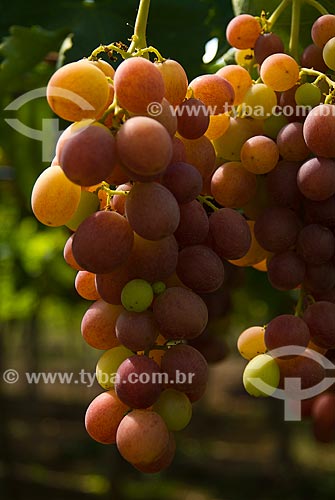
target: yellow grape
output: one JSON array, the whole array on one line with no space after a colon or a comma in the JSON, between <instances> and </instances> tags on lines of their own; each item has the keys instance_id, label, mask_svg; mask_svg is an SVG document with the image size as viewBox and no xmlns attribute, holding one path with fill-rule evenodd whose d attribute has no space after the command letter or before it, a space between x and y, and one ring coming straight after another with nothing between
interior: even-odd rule
<instances>
[{"instance_id":1,"label":"yellow grape","mask_svg":"<svg viewBox=\"0 0 335 500\"><path fill-rule=\"evenodd\" d=\"M252 359L259 354L263 354L267 351L264 339L265 332L265 328L262 326L252 326L243 331L240 335L237 342L237 347L242 357L248 360Z\"/></svg>"},{"instance_id":2,"label":"yellow grape","mask_svg":"<svg viewBox=\"0 0 335 500\"><path fill-rule=\"evenodd\" d=\"M248 88L252 86L252 79L248 71L243 67L239 65L232 64L223 67L218 70L216 74L226 79L232 86L234 90L235 94L234 105L242 104L243 98Z\"/></svg>"},{"instance_id":3,"label":"yellow grape","mask_svg":"<svg viewBox=\"0 0 335 500\"><path fill-rule=\"evenodd\" d=\"M110 91L107 79L104 73L96 66L87 60L82 60L67 64L56 71L49 81L47 88L47 99L51 108L57 115L66 120L71 121L79 121L84 119L97 117L105 107L107 103Z\"/></svg>"},{"instance_id":4,"label":"yellow grape","mask_svg":"<svg viewBox=\"0 0 335 500\"><path fill-rule=\"evenodd\" d=\"M258 121L240 118L231 118L229 122L229 126L226 132L213 141L213 144L219 161L223 162L224 160L235 161L240 161L240 151L245 141L256 134L262 133L259 125L261 121Z\"/></svg>"},{"instance_id":5,"label":"yellow grape","mask_svg":"<svg viewBox=\"0 0 335 500\"><path fill-rule=\"evenodd\" d=\"M32 209L35 216L42 224L49 226L60 226L66 224L75 212L79 204L81 196L81 187L71 182L65 175L60 166L56 165L49 167L40 174L36 181L32 191L31 202Z\"/></svg>"},{"instance_id":6,"label":"yellow grape","mask_svg":"<svg viewBox=\"0 0 335 500\"><path fill-rule=\"evenodd\" d=\"M262 64L260 70L260 75L264 83L273 90L277 92L282 92L291 89L299 81L299 67L294 58L286 54L279 53L277 54L273 54L267 57Z\"/></svg>"},{"instance_id":7,"label":"yellow grape","mask_svg":"<svg viewBox=\"0 0 335 500\"><path fill-rule=\"evenodd\" d=\"M265 84L259 83L249 88L246 92L244 97L244 101L242 105L241 105L246 117L247 116L252 117L258 120L263 120L267 118L272 115L275 108L277 104L277 97L274 90Z\"/></svg>"},{"instance_id":8,"label":"yellow grape","mask_svg":"<svg viewBox=\"0 0 335 500\"><path fill-rule=\"evenodd\" d=\"M230 123L230 115L223 113L225 114L211 115L210 118L209 125L206 132L205 131L205 135L210 141L217 139L227 131L229 127Z\"/></svg>"}]
</instances>

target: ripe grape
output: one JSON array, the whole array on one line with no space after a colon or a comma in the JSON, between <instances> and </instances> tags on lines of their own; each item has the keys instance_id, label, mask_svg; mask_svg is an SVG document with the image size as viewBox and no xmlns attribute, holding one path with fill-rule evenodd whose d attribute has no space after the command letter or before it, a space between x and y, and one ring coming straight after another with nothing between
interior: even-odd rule
<instances>
[{"instance_id":1,"label":"ripe grape","mask_svg":"<svg viewBox=\"0 0 335 500\"><path fill-rule=\"evenodd\" d=\"M305 141L308 147L315 155L327 158L335 158L335 142L328 139L334 136L335 132L335 119L334 106L330 104L320 104L312 109L306 117L303 127L303 132Z\"/></svg>"},{"instance_id":2,"label":"ripe grape","mask_svg":"<svg viewBox=\"0 0 335 500\"><path fill-rule=\"evenodd\" d=\"M122 304L127 311L141 312L146 310L151 305L153 298L153 293L151 285L146 281L142 279L133 279L126 284L123 288L121 294L121 300Z\"/></svg>"},{"instance_id":3,"label":"ripe grape","mask_svg":"<svg viewBox=\"0 0 335 500\"><path fill-rule=\"evenodd\" d=\"M283 314L271 320L265 327L265 336L264 338L266 347L269 351L283 347L296 346L302 347L300 348L302 353L307 346L310 339L310 333L307 324L300 318L291 314Z\"/></svg>"},{"instance_id":4,"label":"ripe grape","mask_svg":"<svg viewBox=\"0 0 335 500\"><path fill-rule=\"evenodd\" d=\"M299 67L294 58L286 54L281 53L279 54L273 54L267 57L263 62L260 69L260 75L265 85L277 92L283 92L293 87L299 81Z\"/></svg>"},{"instance_id":5,"label":"ripe grape","mask_svg":"<svg viewBox=\"0 0 335 500\"><path fill-rule=\"evenodd\" d=\"M263 212L256 220L254 229L256 238L262 247L268 251L277 253L285 251L295 244L301 225L300 221L296 213L289 209L284 207L271 207Z\"/></svg>"},{"instance_id":6,"label":"ripe grape","mask_svg":"<svg viewBox=\"0 0 335 500\"><path fill-rule=\"evenodd\" d=\"M116 335L120 343L134 352L143 350L144 351L150 349L154 344L159 332L152 313L153 312L147 311L140 313L128 311L123 311L117 318L115 326Z\"/></svg>"},{"instance_id":7,"label":"ripe grape","mask_svg":"<svg viewBox=\"0 0 335 500\"><path fill-rule=\"evenodd\" d=\"M306 274L305 279L303 283L304 287L312 293L317 292L321 292L325 291L330 290L335 286L335 265L332 261L317 265L307 264L306 269Z\"/></svg>"},{"instance_id":8,"label":"ripe grape","mask_svg":"<svg viewBox=\"0 0 335 500\"><path fill-rule=\"evenodd\" d=\"M222 206L230 208L239 208L246 204L252 199L256 192L257 184L257 180L255 175L244 168L241 162L235 161L225 163L216 169L212 177L211 182L211 192L216 201Z\"/></svg>"},{"instance_id":9,"label":"ripe grape","mask_svg":"<svg viewBox=\"0 0 335 500\"><path fill-rule=\"evenodd\" d=\"M91 300L95 301L101 298L96 288L95 281L95 274L91 273L87 271L82 270L77 273L75 280L75 288L78 294L83 298L87 300Z\"/></svg>"},{"instance_id":10,"label":"ripe grape","mask_svg":"<svg viewBox=\"0 0 335 500\"><path fill-rule=\"evenodd\" d=\"M300 355L289 358L291 359L283 359L277 358L276 361L280 370L280 387L285 388L287 397L294 400L297 396L295 389L295 384L290 391L290 378L299 379L299 382L301 389L305 389L312 388L323 380L325 376L325 369L320 362L305 355Z\"/></svg>"},{"instance_id":11,"label":"ripe grape","mask_svg":"<svg viewBox=\"0 0 335 500\"><path fill-rule=\"evenodd\" d=\"M312 27L311 32L312 39L316 46L323 48L329 39L335 36L335 15L329 14L327 15L323 15L317 18Z\"/></svg>"},{"instance_id":12,"label":"ripe grape","mask_svg":"<svg viewBox=\"0 0 335 500\"><path fill-rule=\"evenodd\" d=\"M206 136L203 136L198 139L192 140L181 138L185 148L186 156L186 162L192 165L198 170L202 177L203 181L207 179L213 172L215 168L215 164L216 158L215 150L212 143Z\"/></svg>"},{"instance_id":13,"label":"ripe grape","mask_svg":"<svg viewBox=\"0 0 335 500\"><path fill-rule=\"evenodd\" d=\"M119 399L131 408L143 409L148 408L156 402L162 389L162 381L158 378L161 374L160 368L155 361L144 355L133 355L122 362L117 371L115 386L116 393Z\"/></svg>"},{"instance_id":14,"label":"ripe grape","mask_svg":"<svg viewBox=\"0 0 335 500\"><path fill-rule=\"evenodd\" d=\"M305 311L303 318L309 327L312 341L317 345L330 349L335 348L335 304L325 301L318 301L308 306L308 307Z\"/></svg>"},{"instance_id":15,"label":"ripe grape","mask_svg":"<svg viewBox=\"0 0 335 500\"><path fill-rule=\"evenodd\" d=\"M178 204L172 193L162 185L154 182L140 183L139 182L134 185L126 199L126 215L129 222L134 231L145 239L154 240L158 240L174 233L178 226L180 218L180 213Z\"/></svg>"},{"instance_id":16,"label":"ripe grape","mask_svg":"<svg viewBox=\"0 0 335 500\"><path fill-rule=\"evenodd\" d=\"M310 151L308 147L305 142L303 132L303 124L297 122L293 122L284 126L279 132L277 136L277 144L279 152L282 158L287 161L302 161L310 156Z\"/></svg>"},{"instance_id":17,"label":"ripe grape","mask_svg":"<svg viewBox=\"0 0 335 500\"><path fill-rule=\"evenodd\" d=\"M274 288L285 291L294 289L300 285L301 285L305 278L306 272L306 266L303 260L292 250L289 250L272 256L267 264L268 270L268 278L270 283Z\"/></svg>"},{"instance_id":18,"label":"ripe grape","mask_svg":"<svg viewBox=\"0 0 335 500\"><path fill-rule=\"evenodd\" d=\"M189 396L197 394L199 391L203 391L207 383L208 375L208 366L206 361L202 354L191 346L184 344L178 344L168 349L162 358L161 371L168 374L168 381L165 385L166 388L171 388L185 393Z\"/></svg>"},{"instance_id":19,"label":"ripe grape","mask_svg":"<svg viewBox=\"0 0 335 500\"><path fill-rule=\"evenodd\" d=\"M226 37L229 44L234 47L238 49L245 49L254 48L256 41L261 33L261 29L260 24L256 18L248 14L241 14L232 19L229 23L226 29Z\"/></svg>"},{"instance_id":20,"label":"ripe grape","mask_svg":"<svg viewBox=\"0 0 335 500\"><path fill-rule=\"evenodd\" d=\"M184 285L190 288L197 293L209 293L218 290L222 285L224 278L224 269L222 261L216 253L210 248L204 245L193 245L183 248L179 253L178 262L176 270L178 276Z\"/></svg>"},{"instance_id":21,"label":"ripe grape","mask_svg":"<svg viewBox=\"0 0 335 500\"><path fill-rule=\"evenodd\" d=\"M98 395L90 404L86 411L85 418L85 424L86 430L91 437L96 441L103 444L112 444L116 443L116 437L117 429L121 421L128 410L128 406L121 402L116 395L114 390L109 390Z\"/></svg>"},{"instance_id":22,"label":"ripe grape","mask_svg":"<svg viewBox=\"0 0 335 500\"><path fill-rule=\"evenodd\" d=\"M66 223L73 215L79 206L81 194L81 189L67 178L60 166L56 165L49 167L42 172L35 182L31 196L31 204L34 215L42 224L50 226L60 226Z\"/></svg>"},{"instance_id":23,"label":"ripe grape","mask_svg":"<svg viewBox=\"0 0 335 500\"><path fill-rule=\"evenodd\" d=\"M251 244L251 233L247 222L241 214L229 208L223 208L212 213L209 219L210 234L213 238L215 245L215 249L218 249L220 257L227 259L238 259L243 257L249 249Z\"/></svg>"},{"instance_id":24,"label":"ripe grape","mask_svg":"<svg viewBox=\"0 0 335 500\"><path fill-rule=\"evenodd\" d=\"M257 397L264 397L269 396L278 388L280 377L280 372L276 361L270 356L266 354L259 354L250 360L245 369L243 375L243 384L247 392L251 395ZM266 384L266 388L263 389L257 386L260 382ZM251 379L261 379L254 381Z\"/></svg>"},{"instance_id":25,"label":"ripe grape","mask_svg":"<svg viewBox=\"0 0 335 500\"><path fill-rule=\"evenodd\" d=\"M132 271L129 267L128 260L116 268L109 273L97 274L95 279L96 285L97 290L101 297L104 301L112 304L119 305L121 304L121 293L124 286L134 277Z\"/></svg>"},{"instance_id":26,"label":"ripe grape","mask_svg":"<svg viewBox=\"0 0 335 500\"><path fill-rule=\"evenodd\" d=\"M261 326L254 326L248 328L241 333L238 339L237 346L239 352L244 359L250 360L260 354L264 354L267 350L264 339L265 329Z\"/></svg>"},{"instance_id":27,"label":"ripe grape","mask_svg":"<svg viewBox=\"0 0 335 500\"><path fill-rule=\"evenodd\" d=\"M313 403L311 412L313 420L313 427L314 435L318 441L325 443L334 442L335 438L335 393L325 393L320 395L315 399Z\"/></svg>"},{"instance_id":28,"label":"ripe grape","mask_svg":"<svg viewBox=\"0 0 335 500\"><path fill-rule=\"evenodd\" d=\"M160 472L170 466L172 462L175 455L176 449L176 444L173 432L169 432L169 442L167 447L164 453L157 459L148 464L138 463L134 463L132 464L135 468L141 472L146 473L156 473Z\"/></svg>"},{"instance_id":29,"label":"ripe grape","mask_svg":"<svg viewBox=\"0 0 335 500\"><path fill-rule=\"evenodd\" d=\"M315 157L306 161L300 168L297 175L297 183L300 190L305 197L311 200L318 201L322 201L331 197L335 192L335 161L328 158Z\"/></svg>"},{"instance_id":30,"label":"ripe grape","mask_svg":"<svg viewBox=\"0 0 335 500\"><path fill-rule=\"evenodd\" d=\"M334 195L325 200L320 202L310 200L305 198L304 202L305 218L308 223L318 223L322 225L330 228L334 228L335 224L335 197Z\"/></svg>"},{"instance_id":31,"label":"ripe grape","mask_svg":"<svg viewBox=\"0 0 335 500\"><path fill-rule=\"evenodd\" d=\"M152 118L145 116L136 116L127 120L121 127L116 136L116 140L117 152L120 160L130 172L145 177L154 176L163 173L170 162L172 157L172 141L168 132L164 126Z\"/></svg>"},{"instance_id":32,"label":"ripe grape","mask_svg":"<svg viewBox=\"0 0 335 500\"><path fill-rule=\"evenodd\" d=\"M178 243L173 235L168 236L156 241L148 240L141 237L135 233L134 238L134 244L129 258L127 262L127 267L134 278L141 278L152 283L159 280L164 280L174 273L177 265L178 255Z\"/></svg>"},{"instance_id":33,"label":"ripe grape","mask_svg":"<svg viewBox=\"0 0 335 500\"><path fill-rule=\"evenodd\" d=\"M160 72L157 68L155 64L144 58L140 57L133 57L125 60L119 65L115 73L114 80L114 86L115 92L119 105L130 112L139 114L146 113L149 105L154 102L161 102L165 93L165 87L163 78Z\"/></svg>"},{"instance_id":34,"label":"ripe grape","mask_svg":"<svg viewBox=\"0 0 335 500\"><path fill-rule=\"evenodd\" d=\"M180 247L183 247L192 245L196 245L204 243L208 235L209 229L209 222L207 214L202 205L196 200L180 205L180 221L178 227L175 232L174 235Z\"/></svg>"},{"instance_id":35,"label":"ripe grape","mask_svg":"<svg viewBox=\"0 0 335 500\"><path fill-rule=\"evenodd\" d=\"M124 459L133 464L139 464L143 466L149 465L162 457L166 451L169 444L169 432L163 419L156 412L149 410L135 409L126 415L122 420L117 430L116 440L118 449Z\"/></svg>"},{"instance_id":36,"label":"ripe grape","mask_svg":"<svg viewBox=\"0 0 335 500\"><path fill-rule=\"evenodd\" d=\"M154 300L153 307L154 317L158 325L160 333L167 339L191 339L200 335L204 330L207 324L208 318L208 311L205 303L199 296L190 290L180 287L173 286L167 289Z\"/></svg>"},{"instance_id":37,"label":"ripe grape","mask_svg":"<svg viewBox=\"0 0 335 500\"><path fill-rule=\"evenodd\" d=\"M82 319L81 326L81 332L84 339L90 346L96 349L107 350L119 345L119 341L116 336L115 326L118 317L123 310L122 306L109 304L100 299L93 303L85 313Z\"/></svg>"},{"instance_id":38,"label":"ripe grape","mask_svg":"<svg viewBox=\"0 0 335 500\"><path fill-rule=\"evenodd\" d=\"M241 155L241 161L244 168L255 174L262 174L267 173L275 167L279 159L279 150L277 144L271 139L265 136L260 135L256 135L245 142L242 147L240 155Z\"/></svg>"},{"instance_id":39,"label":"ripe grape","mask_svg":"<svg viewBox=\"0 0 335 500\"><path fill-rule=\"evenodd\" d=\"M233 86L224 78L216 74L211 74L209 75L201 75L190 82L189 89L191 89L193 97L200 100L207 108L209 114L213 114L215 115L229 111L234 102L235 96Z\"/></svg>"},{"instance_id":40,"label":"ripe grape","mask_svg":"<svg viewBox=\"0 0 335 500\"><path fill-rule=\"evenodd\" d=\"M84 220L78 228L73 239L72 249L75 260L86 270L95 273L109 273L125 262L131 251L133 244L133 232L127 220L115 212L101 211L93 214Z\"/></svg>"},{"instance_id":41,"label":"ripe grape","mask_svg":"<svg viewBox=\"0 0 335 500\"><path fill-rule=\"evenodd\" d=\"M327 73L328 68L324 61L323 56L323 52L322 48L318 47L314 44L309 44L304 50L301 56L301 66L305 68L312 68L323 73Z\"/></svg>"},{"instance_id":42,"label":"ripe grape","mask_svg":"<svg viewBox=\"0 0 335 500\"><path fill-rule=\"evenodd\" d=\"M257 39L254 48L254 52L255 58L258 64L261 65L267 57L273 54L278 53L283 53L285 50L284 44L281 38L277 34L270 32L272 33L265 33L260 35Z\"/></svg>"},{"instance_id":43,"label":"ripe grape","mask_svg":"<svg viewBox=\"0 0 335 500\"><path fill-rule=\"evenodd\" d=\"M67 240L64 247L63 254L64 259L67 264L74 269L78 271L83 269L76 261L74 258L72 250L72 246L74 234L72 234Z\"/></svg>"},{"instance_id":44,"label":"ripe grape","mask_svg":"<svg viewBox=\"0 0 335 500\"><path fill-rule=\"evenodd\" d=\"M47 99L51 108L57 115L66 120L74 122L85 119L98 117L106 106L109 95L109 87L107 79L104 73L97 67L84 59L67 64L57 70L50 79L47 86Z\"/></svg>"},{"instance_id":45,"label":"ripe grape","mask_svg":"<svg viewBox=\"0 0 335 500\"><path fill-rule=\"evenodd\" d=\"M302 194L298 187L297 180L297 174L301 164L300 162L289 162L282 159L271 172L269 172L266 178L266 186L269 194L275 203L277 205L290 208L295 210L300 208L302 200Z\"/></svg>"},{"instance_id":46,"label":"ripe grape","mask_svg":"<svg viewBox=\"0 0 335 500\"><path fill-rule=\"evenodd\" d=\"M79 128L66 138L59 154L59 159L60 165L68 178L73 182L82 186L90 186L98 183L102 181L111 174L114 166L115 156L115 140L109 129L96 121L95 123Z\"/></svg>"},{"instance_id":47,"label":"ripe grape","mask_svg":"<svg viewBox=\"0 0 335 500\"><path fill-rule=\"evenodd\" d=\"M188 139L199 139L206 131L209 124L209 113L205 105L201 100L193 98L189 98L182 103L178 108L177 121L178 122L177 129L180 135Z\"/></svg>"},{"instance_id":48,"label":"ripe grape","mask_svg":"<svg viewBox=\"0 0 335 500\"><path fill-rule=\"evenodd\" d=\"M297 253L303 258L305 262L312 264L322 264L330 260L335 255L335 239L333 233L327 228L318 224L308 224L299 233L297 241Z\"/></svg>"},{"instance_id":49,"label":"ripe grape","mask_svg":"<svg viewBox=\"0 0 335 500\"><path fill-rule=\"evenodd\" d=\"M164 420L167 426L170 431L179 431L186 427L190 421L192 416L192 405L186 394L183 393L174 389L165 389L160 395L153 407L153 410L157 412Z\"/></svg>"},{"instance_id":50,"label":"ripe grape","mask_svg":"<svg viewBox=\"0 0 335 500\"><path fill-rule=\"evenodd\" d=\"M173 194L178 202L183 204L191 202L202 192L202 178L198 170L191 164L183 162L174 162L169 165L165 171L161 181L164 186Z\"/></svg>"}]
</instances>

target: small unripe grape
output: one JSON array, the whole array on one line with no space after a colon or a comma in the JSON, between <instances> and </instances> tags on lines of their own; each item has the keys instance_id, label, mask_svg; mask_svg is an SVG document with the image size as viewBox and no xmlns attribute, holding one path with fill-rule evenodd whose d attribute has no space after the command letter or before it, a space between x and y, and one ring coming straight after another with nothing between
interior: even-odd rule
<instances>
[{"instance_id":1,"label":"small unripe grape","mask_svg":"<svg viewBox=\"0 0 335 500\"><path fill-rule=\"evenodd\" d=\"M150 284L146 281L142 279L134 279L127 283L123 289L121 295L121 300L124 307L129 311L141 312L146 310L152 302L153 298L153 290Z\"/></svg>"}]
</instances>

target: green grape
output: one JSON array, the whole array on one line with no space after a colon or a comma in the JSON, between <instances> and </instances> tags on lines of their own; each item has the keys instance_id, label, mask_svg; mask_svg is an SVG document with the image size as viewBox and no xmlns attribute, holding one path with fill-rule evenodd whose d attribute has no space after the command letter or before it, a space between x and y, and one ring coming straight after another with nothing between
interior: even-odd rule
<instances>
[{"instance_id":1,"label":"green grape","mask_svg":"<svg viewBox=\"0 0 335 500\"><path fill-rule=\"evenodd\" d=\"M275 140L276 139L279 132L284 126L288 124L288 121L284 114L273 114L264 120L263 125L264 135L265 135Z\"/></svg>"},{"instance_id":2,"label":"green grape","mask_svg":"<svg viewBox=\"0 0 335 500\"><path fill-rule=\"evenodd\" d=\"M164 282L160 281L158 281L154 283L153 282L152 287L153 292L155 295L159 295L162 293L166 290L166 286Z\"/></svg>"},{"instance_id":3,"label":"green grape","mask_svg":"<svg viewBox=\"0 0 335 500\"><path fill-rule=\"evenodd\" d=\"M96 377L98 382L103 388L108 390L114 388L114 384L116 381L116 373L119 367L124 360L133 355L133 352L121 345L108 350L100 357L97 363L96 368Z\"/></svg>"},{"instance_id":4,"label":"green grape","mask_svg":"<svg viewBox=\"0 0 335 500\"><path fill-rule=\"evenodd\" d=\"M330 69L334 71L335 69L335 37L333 37L326 43L323 49L323 58L326 64Z\"/></svg>"},{"instance_id":5,"label":"green grape","mask_svg":"<svg viewBox=\"0 0 335 500\"><path fill-rule=\"evenodd\" d=\"M121 301L123 306L129 311L141 312L146 310L151 304L154 296L152 287L148 282L142 279L134 279L127 283L124 287L121 294Z\"/></svg>"},{"instance_id":6,"label":"green grape","mask_svg":"<svg viewBox=\"0 0 335 500\"><path fill-rule=\"evenodd\" d=\"M71 230L75 231L82 221L90 215L98 210L99 206L99 198L95 193L83 190L82 190L79 204L77 209L71 218L70 218L65 225Z\"/></svg>"},{"instance_id":7,"label":"green grape","mask_svg":"<svg viewBox=\"0 0 335 500\"><path fill-rule=\"evenodd\" d=\"M321 102L321 92L320 88L313 84L308 82L306 82L298 87L295 93L295 100L297 105L306 106L311 106L313 107L317 105Z\"/></svg>"},{"instance_id":8,"label":"green grape","mask_svg":"<svg viewBox=\"0 0 335 500\"><path fill-rule=\"evenodd\" d=\"M260 354L252 359L247 365L243 374L243 384L247 392L251 395L257 397L265 397L270 395L275 391L279 384L280 378L280 371L275 359L266 354ZM258 378L268 386L268 391L264 392L256 386L257 382L249 379Z\"/></svg>"},{"instance_id":9,"label":"green grape","mask_svg":"<svg viewBox=\"0 0 335 500\"><path fill-rule=\"evenodd\" d=\"M152 408L162 417L170 431L179 431L185 428L191 420L192 414L192 405L185 393L172 389L167 389L160 394L159 398Z\"/></svg>"}]
</instances>

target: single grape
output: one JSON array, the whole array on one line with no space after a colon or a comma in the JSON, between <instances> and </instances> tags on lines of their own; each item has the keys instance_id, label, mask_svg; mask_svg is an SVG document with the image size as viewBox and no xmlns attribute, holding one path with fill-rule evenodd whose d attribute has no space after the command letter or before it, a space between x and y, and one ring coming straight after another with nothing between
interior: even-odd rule
<instances>
[{"instance_id":1,"label":"single grape","mask_svg":"<svg viewBox=\"0 0 335 500\"><path fill-rule=\"evenodd\" d=\"M80 203L81 191L80 187L69 180L64 173L60 166L55 165L49 167L41 173L35 182L32 192L31 199L31 204L34 215L42 224L54 227L64 225L69 221L76 211Z\"/></svg>"},{"instance_id":2,"label":"single grape","mask_svg":"<svg viewBox=\"0 0 335 500\"><path fill-rule=\"evenodd\" d=\"M241 151L241 161L244 168L255 174L262 174L267 173L275 167L279 159L279 150L277 144L271 139L265 136L257 135L247 140L243 145Z\"/></svg>"},{"instance_id":3,"label":"single grape","mask_svg":"<svg viewBox=\"0 0 335 500\"><path fill-rule=\"evenodd\" d=\"M317 156L328 158L335 158L335 142L328 139L334 136L335 132L335 119L334 106L330 104L320 104L312 109L307 116L304 122L303 131L305 141L309 149Z\"/></svg>"},{"instance_id":4,"label":"single grape","mask_svg":"<svg viewBox=\"0 0 335 500\"><path fill-rule=\"evenodd\" d=\"M304 314L303 318L309 327L312 341L319 346L329 349L335 348L335 304L325 301L320 301L310 305L309 305Z\"/></svg>"},{"instance_id":5,"label":"single grape","mask_svg":"<svg viewBox=\"0 0 335 500\"><path fill-rule=\"evenodd\" d=\"M246 92L252 85L252 79L249 73L246 69L241 66L232 64L233 65L228 65L221 68L216 72L216 74L226 79L233 87L235 96L233 105L238 105L242 103L244 96Z\"/></svg>"},{"instance_id":6,"label":"single grape","mask_svg":"<svg viewBox=\"0 0 335 500\"><path fill-rule=\"evenodd\" d=\"M298 105L307 106L311 106L313 107L320 104L322 96L320 88L313 84L308 82L306 82L298 87L295 92L295 100Z\"/></svg>"},{"instance_id":7,"label":"single grape","mask_svg":"<svg viewBox=\"0 0 335 500\"><path fill-rule=\"evenodd\" d=\"M266 354L259 354L249 361L243 373L243 384L247 392L251 395L257 397L263 397L270 396L278 387L280 379L280 373L279 368L275 360L270 356ZM260 382L266 384L266 388L262 389L257 386Z\"/></svg>"},{"instance_id":8,"label":"single grape","mask_svg":"<svg viewBox=\"0 0 335 500\"><path fill-rule=\"evenodd\" d=\"M144 351L152 348L159 333L158 328L151 311L144 311L140 313L136 312L126 311L123 310L117 318L115 325L116 336L120 343L129 349L135 352L140 351Z\"/></svg>"},{"instance_id":9,"label":"single grape","mask_svg":"<svg viewBox=\"0 0 335 500\"><path fill-rule=\"evenodd\" d=\"M299 67L294 58L286 54L281 53L277 54L273 54L267 57L263 62L260 69L260 75L265 85L269 86L272 89L277 92L285 91L293 87L299 81Z\"/></svg>"},{"instance_id":10,"label":"single grape","mask_svg":"<svg viewBox=\"0 0 335 500\"><path fill-rule=\"evenodd\" d=\"M334 37L329 40L328 40L323 49L323 58L326 64L331 70L335 70L335 37Z\"/></svg>"},{"instance_id":11,"label":"single grape","mask_svg":"<svg viewBox=\"0 0 335 500\"><path fill-rule=\"evenodd\" d=\"M254 326L248 328L241 333L238 339L237 346L239 352L244 359L250 360L260 354L264 354L267 350L264 339L265 329L261 326Z\"/></svg>"},{"instance_id":12,"label":"single grape","mask_svg":"<svg viewBox=\"0 0 335 500\"><path fill-rule=\"evenodd\" d=\"M285 51L284 44L281 38L277 34L270 32L272 33L265 33L260 35L257 39L255 44L254 49L255 58L258 64L261 65L267 57L273 54L278 53L282 53Z\"/></svg>"},{"instance_id":13,"label":"single grape","mask_svg":"<svg viewBox=\"0 0 335 500\"><path fill-rule=\"evenodd\" d=\"M113 388L116 381L116 377L117 371L122 362L129 357L133 355L133 352L121 345L105 351L99 359L96 366L96 378L98 382L104 389L108 390Z\"/></svg>"},{"instance_id":14,"label":"single grape","mask_svg":"<svg viewBox=\"0 0 335 500\"><path fill-rule=\"evenodd\" d=\"M335 15L327 14L328 15L323 15L317 18L312 27L311 32L312 39L316 46L323 48L329 39L335 36Z\"/></svg>"},{"instance_id":15,"label":"single grape","mask_svg":"<svg viewBox=\"0 0 335 500\"><path fill-rule=\"evenodd\" d=\"M248 14L241 14L232 19L229 23L226 29L226 37L229 44L234 47L240 49L245 49L254 48L256 41L261 33L261 28L260 24L256 18Z\"/></svg>"},{"instance_id":16,"label":"single grape","mask_svg":"<svg viewBox=\"0 0 335 500\"><path fill-rule=\"evenodd\" d=\"M186 96L188 85L188 81L186 73L183 67L176 61L172 59L166 59L163 63L157 62L154 63L157 68L160 72L163 78L165 90L164 97L170 102L172 106L177 106L182 103Z\"/></svg>"},{"instance_id":17,"label":"single grape","mask_svg":"<svg viewBox=\"0 0 335 500\"><path fill-rule=\"evenodd\" d=\"M121 298L122 304L127 311L141 312L147 310L151 304L153 299L153 291L151 285L146 281L142 279L134 279L127 283L124 287L121 294Z\"/></svg>"},{"instance_id":18,"label":"single grape","mask_svg":"<svg viewBox=\"0 0 335 500\"><path fill-rule=\"evenodd\" d=\"M294 289L303 283L306 275L306 266L303 260L293 251L293 250L289 250L272 256L267 264L268 278L270 283L274 288L285 291Z\"/></svg>"},{"instance_id":19,"label":"single grape","mask_svg":"<svg viewBox=\"0 0 335 500\"><path fill-rule=\"evenodd\" d=\"M224 163L224 164L217 168L212 177L211 182L211 192L216 201L222 206L230 208L238 208L248 203L256 193L257 183L256 175L246 170L243 166L241 162L235 161Z\"/></svg>"},{"instance_id":20,"label":"single grape","mask_svg":"<svg viewBox=\"0 0 335 500\"><path fill-rule=\"evenodd\" d=\"M179 431L186 427L190 421L192 416L192 405L188 397L183 393L174 389L165 389L160 395L153 407L153 410L157 412L164 420L167 426L170 431Z\"/></svg>"},{"instance_id":21,"label":"single grape","mask_svg":"<svg viewBox=\"0 0 335 500\"><path fill-rule=\"evenodd\" d=\"M300 168L297 174L297 184L300 190L305 197L311 200L318 201L323 201L335 194L335 161L329 158L315 157L306 161Z\"/></svg>"},{"instance_id":22,"label":"single grape","mask_svg":"<svg viewBox=\"0 0 335 500\"><path fill-rule=\"evenodd\" d=\"M78 294L83 298L87 300L91 300L95 301L101 298L96 288L95 281L95 274L89 272L84 270L77 271L77 274L75 280L75 288Z\"/></svg>"},{"instance_id":23,"label":"single grape","mask_svg":"<svg viewBox=\"0 0 335 500\"><path fill-rule=\"evenodd\" d=\"M109 304L100 299L93 303L85 313L82 319L81 326L81 332L84 340L92 347L96 349L106 350L118 346L120 343L116 335L116 321L123 310L122 306Z\"/></svg>"},{"instance_id":24,"label":"single grape","mask_svg":"<svg viewBox=\"0 0 335 500\"><path fill-rule=\"evenodd\" d=\"M269 351L283 347L296 346L301 347L301 352L303 352L309 343L310 337L309 329L306 323L300 318L291 314L284 314L278 316L270 321L265 328L265 336L264 338L266 347Z\"/></svg>"}]
</instances>

